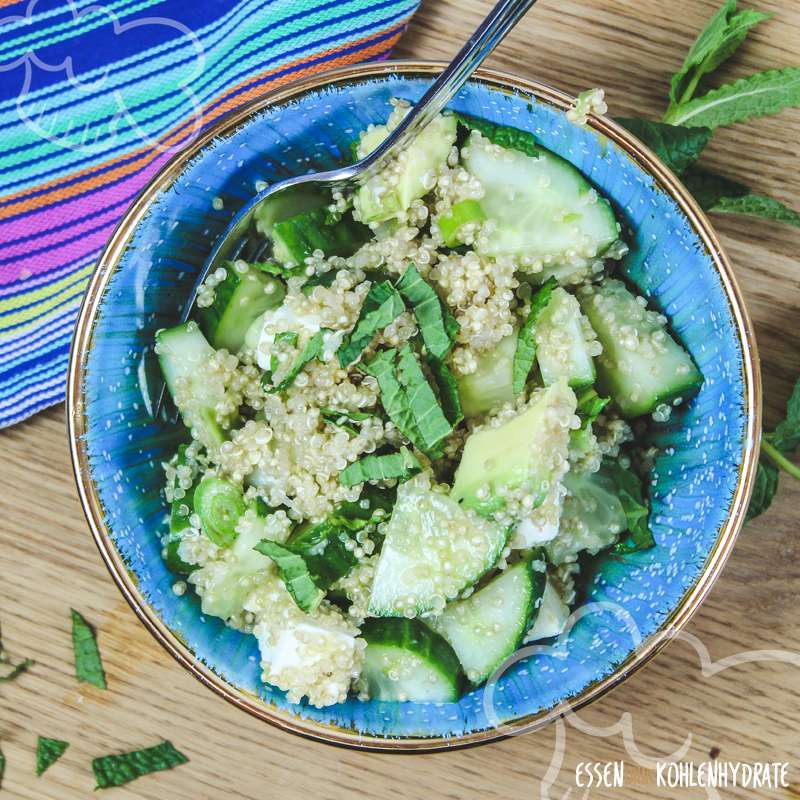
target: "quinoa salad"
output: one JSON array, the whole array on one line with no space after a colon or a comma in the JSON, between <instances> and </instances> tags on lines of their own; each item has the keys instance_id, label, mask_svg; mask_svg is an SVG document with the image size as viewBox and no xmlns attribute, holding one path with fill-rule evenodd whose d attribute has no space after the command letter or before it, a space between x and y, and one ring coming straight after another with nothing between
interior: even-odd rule
<instances>
[{"instance_id":1,"label":"quinoa salad","mask_svg":"<svg viewBox=\"0 0 800 800\"><path fill-rule=\"evenodd\" d=\"M234 261L210 275L201 289L192 321L157 333L156 351L174 404L186 429L185 441L165 466L165 497L171 507L162 552L175 576L174 592L196 592L203 612L257 638L264 681L286 692L289 700L324 707L352 697L388 701L451 702L488 679L521 644L559 636L567 624L585 560L610 549L621 557L656 545L648 522L647 475L654 453L646 447L646 429L693 395L703 381L698 369L660 315L616 269L628 249L612 207L571 164L544 148L527 132L445 111L395 161L351 196L334 195L278 221L259 209L254 233L270 241L270 257L258 263ZM370 126L353 145L359 159L379 144L408 111L407 102L395 101L386 125ZM578 104L570 119L581 124L587 109Z\"/></svg>"}]
</instances>

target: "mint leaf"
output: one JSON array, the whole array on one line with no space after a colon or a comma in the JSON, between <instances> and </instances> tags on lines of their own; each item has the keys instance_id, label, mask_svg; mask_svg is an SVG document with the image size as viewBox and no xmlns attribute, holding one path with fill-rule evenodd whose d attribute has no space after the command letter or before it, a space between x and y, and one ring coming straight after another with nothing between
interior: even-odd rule
<instances>
[{"instance_id":1,"label":"mint leaf","mask_svg":"<svg viewBox=\"0 0 800 800\"><path fill-rule=\"evenodd\" d=\"M646 144L671 169L677 174L681 174L697 160L712 136L712 131L706 127L689 127L677 126L635 118L620 117L616 120Z\"/></svg>"},{"instance_id":2,"label":"mint leaf","mask_svg":"<svg viewBox=\"0 0 800 800\"><path fill-rule=\"evenodd\" d=\"M793 452L800 444L800 382L798 380L787 403L787 414L785 419L778 424L773 434L768 437L773 445L783 452Z\"/></svg>"},{"instance_id":3,"label":"mint leaf","mask_svg":"<svg viewBox=\"0 0 800 800\"><path fill-rule=\"evenodd\" d=\"M389 281L384 281L372 285L363 303L357 322L352 331L345 338L338 351L340 365L344 368L356 360L370 343L377 332L388 325L405 310L405 306L399 293Z\"/></svg>"},{"instance_id":4,"label":"mint leaf","mask_svg":"<svg viewBox=\"0 0 800 800\"><path fill-rule=\"evenodd\" d=\"M745 519L749 521L765 512L770 506L778 487L779 470L771 463L762 458L758 464L755 484Z\"/></svg>"},{"instance_id":5,"label":"mint leaf","mask_svg":"<svg viewBox=\"0 0 800 800\"><path fill-rule=\"evenodd\" d=\"M432 452L441 441L451 433L453 427L445 416L413 350L407 343L400 351L397 368L397 377L407 396L408 403L420 441L416 445L424 452Z\"/></svg>"},{"instance_id":6,"label":"mint leaf","mask_svg":"<svg viewBox=\"0 0 800 800\"><path fill-rule=\"evenodd\" d=\"M710 212L742 214L789 224L800 227L800 214L777 200L752 192L742 184L704 170L691 169L683 178L685 184L703 209Z\"/></svg>"},{"instance_id":7,"label":"mint leaf","mask_svg":"<svg viewBox=\"0 0 800 800\"><path fill-rule=\"evenodd\" d=\"M616 486L618 497L622 505L626 518L628 530L627 540L618 542L614 547L612 552L618 555L627 554L649 549L655 546L655 540L648 526L649 509L643 497L642 482L638 475L631 470L623 467L617 462L606 458L604 464L608 474Z\"/></svg>"},{"instance_id":8,"label":"mint leaf","mask_svg":"<svg viewBox=\"0 0 800 800\"><path fill-rule=\"evenodd\" d=\"M279 576L284 583L287 590L299 608L306 613L310 613L316 610L324 597L325 592L316 583L308 568L304 558L276 542L263 538L253 549L269 558L274 562Z\"/></svg>"},{"instance_id":9,"label":"mint leaf","mask_svg":"<svg viewBox=\"0 0 800 800\"><path fill-rule=\"evenodd\" d=\"M315 287L322 286L328 289L335 280L337 273L337 269L331 269L326 272L316 274L308 279L301 287L301 291L304 295L309 296Z\"/></svg>"},{"instance_id":10,"label":"mint leaf","mask_svg":"<svg viewBox=\"0 0 800 800\"><path fill-rule=\"evenodd\" d=\"M188 758L177 750L169 741L165 741L160 744L146 749L119 754L103 756L94 759L92 765L98 789L102 789L120 786L150 773L169 769L188 762Z\"/></svg>"},{"instance_id":11,"label":"mint leaf","mask_svg":"<svg viewBox=\"0 0 800 800\"><path fill-rule=\"evenodd\" d=\"M493 143L505 148L516 150L532 157L538 157L541 149L533 135L528 132L512 127L499 125L485 119L465 114L457 113L456 117L459 124L468 130L476 130Z\"/></svg>"},{"instance_id":12,"label":"mint leaf","mask_svg":"<svg viewBox=\"0 0 800 800\"><path fill-rule=\"evenodd\" d=\"M558 284L554 278L549 278L532 297L529 312L525 321L518 334L517 344L513 360L512 371L512 379L513 391L515 395L521 394L525 387L529 375L534 363L536 350L535 346L534 331L535 324L539 316L547 305L553 290Z\"/></svg>"},{"instance_id":13,"label":"mint leaf","mask_svg":"<svg viewBox=\"0 0 800 800\"><path fill-rule=\"evenodd\" d=\"M736 13L736 0L727 0L718 12L712 17L693 43L680 70L672 77L669 94L671 104L676 105L691 99L697 86L702 78L715 70L737 50L752 27L769 18L770 14L747 10Z\"/></svg>"},{"instance_id":14,"label":"mint leaf","mask_svg":"<svg viewBox=\"0 0 800 800\"><path fill-rule=\"evenodd\" d=\"M352 435L358 435L360 431L356 426L349 423L359 423L377 415L374 413L356 411L342 410L330 407L324 407L320 409L320 414L323 420L328 423L342 428Z\"/></svg>"},{"instance_id":15,"label":"mint leaf","mask_svg":"<svg viewBox=\"0 0 800 800\"><path fill-rule=\"evenodd\" d=\"M381 402L386 413L397 428L411 441L415 443L421 442L421 437L415 423L414 416L410 408L407 395L396 374L396 359L397 351L393 349L378 351L366 364L361 365L361 370L376 378L379 387Z\"/></svg>"},{"instance_id":16,"label":"mint leaf","mask_svg":"<svg viewBox=\"0 0 800 800\"><path fill-rule=\"evenodd\" d=\"M395 286L411 306L418 323L422 338L429 353L436 359L442 360L451 349L460 326L431 285L424 280L414 265L411 263Z\"/></svg>"},{"instance_id":17,"label":"mint leaf","mask_svg":"<svg viewBox=\"0 0 800 800\"><path fill-rule=\"evenodd\" d=\"M352 534L364 528L372 519L350 520L343 516L341 510L338 511L322 522L308 527L301 526L284 545L287 550L302 557L315 584L321 589L325 590L342 577L348 574L358 561L353 553L353 543Z\"/></svg>"},{"instance_id":18,"label":"mint leaf","mask_svg":"<svg viewBox=\"0 0 800 800\"><path fill-rule=\"evenodd\" d=\"M39 736L37 740L36 759L36 775L39 777L60 758L69 746L68 742L60 740Z\"/></svg>"},{"instance_id":19,"label":"mint leaf","mask_svg":"<svg viewBox=\"0 0 800 800\"><path fill-rule=\"evenodd\" d=\"M610 402L610 398L601 397L594 388L591 387L584 390L578 394L576 412L582 421L582 427L592 424L608 404Z\"/></svg>"},{"instance_id":20,"label":"mint leaf","mask_svg":"<svg viewBox=\"0 0 800 800\"><path fill-rule=\"evenodd\" d=\"M705 126L712 129L779 112L785 108L800 105L800 67L788 67L783 69L757 73L710 91L704 95L668 109L663 121L675 125Z\"/></svg>"},{"instance_id":21,"label":"mint leaf","mask_svg":"<svg viewBox=\"0 0 800 800\"><path fill-rule=\"evenodd\" d=\"M440 404L446 418L451 428L455 428L464 418L459 395L457 380L446 362L430 357L427 362L437 387Z\"/></svg>"},{"instance_id":22,"label":"mint leaf","mask_svg":"<svg viewBox=\"0 0 800 800\"><path fill-rule=\"evenodd\" d=\"M349 465L340 473L339 480L342 485L348 487L369 481L395 479L404 482L422 469L418 460L411 451L404 447L397 453L381 455L368 455Z\"/></svg>"},{"instance_id":23,"label":"mint leaf","mask_svg":"<svg viewBox=\"0 0 800 800\"><path fill-rule=\"evenodd\" d=\"M274 393L279 391L283 391L289 387L307 364L322 355L324 347L324 335L331 333L330 329L323 328L315 334L307 343L286 374L277 385L270 386L268 385L264 388L270 393ZM262 386L264 386L264 382L262 378Z\"/></svg>"},{"instance_id":24,"label":"mint leaf","mask_svg":"<svg viewBox=\"0 0 800 800\"><path fill-rule=\"evenodd\" d=\"M77 611L71 608L72 626L72 638L76 677L79 682L86 682L103 689L107 688L106 680L100 655L96 642L94 630Z\"/></svg>"}]
</instances>

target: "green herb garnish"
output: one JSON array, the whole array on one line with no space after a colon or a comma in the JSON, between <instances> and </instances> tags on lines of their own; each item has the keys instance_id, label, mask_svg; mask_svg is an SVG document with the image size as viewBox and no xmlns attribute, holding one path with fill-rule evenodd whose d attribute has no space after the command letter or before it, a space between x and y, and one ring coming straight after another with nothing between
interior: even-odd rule
<instances>
[{"instance_id":1,"label":"green herb garnish","mask_svg":"<svg viewBox=\"0 0 800 800\"><path fill-rule=\"evenodd\" d=\"M460 126L467 130L476 130L493 143L508 149L513 149L532 157L537 157L540 153L540 148L534 136L528 132L515 128L496 124L490 121L465 114L457 113L456 117Z\"/></svg>"},{"instance_id":2,"label":"green herb garnish","mask_svg":"<svg viewBox=\"0 0 800 800\"><path fill-rule=\"evenodd\" d=\"M464 418L459 395L457 380L446 362L431 357L426 360L435 381L442 410L451 428L455 428Z\"/></svg>"},{"instance_id":3,"label":"green herb garnish","mask_svg":"<svg viewBox=\"0 0 800 800\"><path fill-rule=\"evenodd\" d=\"M377 415L374 413L357 411L343 410L330 407L324 407L320 409L320 415L324 421L342 428L354 436L359 434L359 430L354 423L360 423Z\"/></svg>"},{"instance_id":4,"label":"green herb garnish","mask_svg":"<svg viewBox=\"0 0 800 800\"><path fill-rule=\"evenodd\" d=\"M345 338L338 351L339 360L342 367L346 367L357 359L379 331L388 325L405 310L405 306L399 293L389 281L383 281L372 285L365 299L359 314L359 318L353 330Z\"/></svg>"},{"instance_id":5,"label":"green herb garnish","mask_svg":"<svg viewBox=\"0 0 800 800\"><path fill-rule=\"evenodd\" d=\"M408 398L396 374L397 351L393 348L379 351L366 363L362 363L361 368L366 373L375 377L378 383L382 405L386 413L398 429L410 440L415 443L421 440L408 402Z\"/></svg>"},{"instance_id":6,"label":"green herb garnish","mask_svg":"<svg viewBox=\"0 0 800 800\"><path fill-rule=\"evenodd\" d=\"M432 453L440 442L450 434L453 428L444 413L422 369L417 356L407 343L400 351L397 366L397 377L406 393L415 428L419 432L420 441L418 445L423 452Z\"/></svg>"},{"instance_id":7,"label":"green herb garnish","mask_svg":"<svg viewBox=\"0 0 800 800\"><path fill-rule=\"evenodd\" d=\"M630 469L623 468L616 460L604 459L604 468L614 483L626 517L628 532L627 539L619 542L614 546L612 552L618 555L627 554L649 549L655 546L656 542L648 525L649 509L644 499L642 482L638 475Z\"/></svg>"},{"instance_id":8,"label":"green herb garnish","mask_svg":"<svg viewBox=\"0 0 800 800\"><path fill-rule=\"evenodd\" d=\"M439 360L444 359L452 347L459 329L459 325L447 307L441 300L432 286L422 278L415 266L411 263L397 284L397 289L410 305L417 320L422 338L429 354Z\"/></svg>"},{"instance_id":9,"label":"green herb garnish","mask_svg":"<svg viewBox=\"0 0 800 800\"><path fill-rule=\"evenodd\" d=\"M97 643L94 630L77 611L71 608L72 630L72 639L76 677L79 682L89 683L101 689L107 689L106 679Z\"/></svg>"},{"instance_id":10,"label":"green herb garnish","mask_svg":"<svg viewBox=\"0 0 800 800\"><path fill-rule=\"evenodd\" d=\"M397 479L402 482L408 479L421 470L421 466L416 457L408 448L402 447L399 452L381 455L368 455L349 465L340 473L339 480L342 485L350 487L362 483L378 480Z\"/></svg>"},{"instance_id":11,"label":"green herb garnish","mask_svg":"<svg viewBox=\"0 0 800 800\"><path fill-rule=\"evenodd\" d=\"M611 399L600 396L593 387L589 387L578 394L576 412L580 418L584 426L592 424L609 403Z\"/></svg>"},{"instance_id":12,"label":"green herb garnish","mask_svg":"<svg viewBox=\"0 0 800 800\"><path fill-rule=\"evenodd\" d=\"M301 292L308 297L316 286L319 286L329 288L335 280L337 273L335 268L323 273L316 274L308 279L301 288Z\"/></svg>"},{"instance_id":13,"label":"green herb garnish","mask_svg":"<svg viewBox=\"0 0 800 800\"><path fill-rule=\"evenodd\" d=\"M534 333L536 321L549 302L553 289L557 287L557 281L553 278L549 278L532 297L529 312L523 325L518 334L512 369L514 395L522 394L534 363L536 351Z\"/></svg>"},{"instance_id":14,"label":"green herb garnish","mask_svg":"<svg viewBox=\"0 0 800 800\"><path fill-rule=\"evenodd\" d=\"M312 336L294 362L289 370L279 383L267 388L268 392L273 393L286 390L295 380L306 365L313 360L318 358L322 355L324 347L324 334L332 332L328 329L323 328Z\"/></svg>"},{"instance_id":15,"label":"green herb garnish","mask_svg":"<svg viewBox=\"0 0 800 800\"><path fill-rule=\"evenodd\" d=\"M41 775L60 758L69 746L69 743L65 741L39 736L37 740L36 759L36 774L38 778Z\"/></svg>"},{"instance_id":16,"label":"green herb garnish","mask_svg":"<svg viewBox=\"0 0 800 800\"><path fill-rule=\"evenodd\" d=\"M619 120L649 146L676 172L682 176L704 211L741 214L800 226L800 214L776 200L752 191L741 184L693 167L708 140L706 132L719 127L778 112L787 107L800 105L800 66L757 73L711 90L699 97L694 96L706 78L734 53L754 26L768 19L771 15L749 10L737 11L737 0L727 0L697 37L680 69L673 76L669 92L669 106L661 123L629 118Z\"/></svg>"},{"instance_id":17,"label":"green herb garnish","mask_svg":"<svg viewBox=\"0 0 800 800\"><path fill-rule=\"evenodd\" d=\"M253 548L258 552L268 557L274 562L279 576L284 583L287 590L299 608L305 612L310 613L317 609L325 594L324 590L318 586L303 557L274 541L263 539Z\"/></svg>"},{"instance_id":18,"label":"green herb garnish","mask_svg":"<svg viewBox=\"0 0 800 800\"><path fill-rule=\"evenodd\" d=\"M96 789L102 789L120 786L150 773L169 769L188 762L188 758L180 752L167 740L160 744L146 749L99 757L91 761L96 781Z\"/></svg>"}]
</instances>

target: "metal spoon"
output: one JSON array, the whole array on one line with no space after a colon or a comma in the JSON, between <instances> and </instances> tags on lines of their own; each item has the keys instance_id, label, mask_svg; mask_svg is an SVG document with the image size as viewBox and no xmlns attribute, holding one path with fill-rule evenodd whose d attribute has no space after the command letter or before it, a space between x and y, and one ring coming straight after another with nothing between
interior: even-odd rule
<instances>
[{"instance_id":1,"label":"metal spoon","mask_svg":"<svg viewBox=\"0 0 800 800\"><path fill-rule=\"evenodd\" d=\"M262 190L240 209L211 251L199 274L182 313L181 323L188 319L200 287L210 272L225 262L246 256L246 260L258 260L268 246L268 241L256 236L253 223L257 211L269 202L275 221L280 220L280 206L296 210L307 203L302 198L329 196L333 189L348 195L377 173L413 141L421 131L450 101L471 75L537 0L500 0L452 61L384 142L364 158L353 164L336 169L289 178ZM161 405L164 389L163 385L153 413L157 415Z\"/></svg>"}]
</instances>

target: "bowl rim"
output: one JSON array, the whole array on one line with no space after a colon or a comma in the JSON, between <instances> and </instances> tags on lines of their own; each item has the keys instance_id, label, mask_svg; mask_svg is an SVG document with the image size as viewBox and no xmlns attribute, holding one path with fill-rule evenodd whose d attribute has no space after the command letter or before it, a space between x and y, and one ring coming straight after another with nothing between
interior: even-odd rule
<instances>
[{"instance_id":1,"label":"bowl rim","mask_svg":"<svg viewBox=\"0 0 800 800\"><path fill-rule=\"evenodd\" d=\"M199 661L185 643L158 618L139 590L136 577L130 573L110 537L96 487L91 479L86 442L84 383L86 359L93 334L94 323L109 281L134 233L156 198L176 180L190 161L214 139L231 135L255 113L315 89L340 83L390 75L432 77L444 68L446 62L410 59L346 66L314 75L256 97L212 124L204 133L166 163L132 202L102 251L81 304L70 353L66 407L70 455L81 505L101 556L117 586L142 623L171 656L203 684L240 709L279 728L315 740L357 749L387 752L426 752L456 749L482 744L539 729L555 716L551 708L509 722L456 737L380 737L301 717L268 705L263 699L236 688ZM587 125L618 145L674 199L705 246L718 273L732 313L743 355L742 368L746 420L741 464L729 512L700 575L660 627L609 674L591 683L567 702L573 712L610 691L659 652L692 617L718 577L740 531L755 479L761 428L761 380L754 332L733 270L707 217L678 179L647 146L608 117L589 116ZM564 111L574 104L576 99L546 84L495 69L481 69L471 78L501 91L526 94Z\"/></svg>"}]
</instances>

